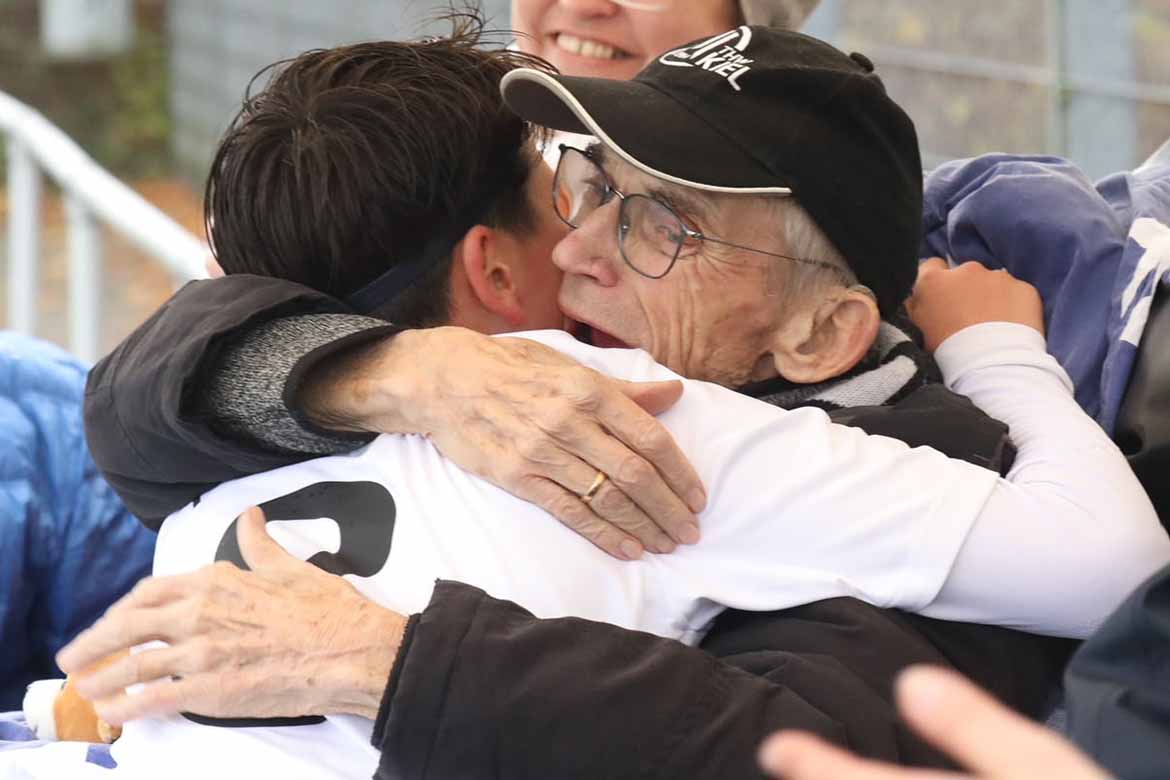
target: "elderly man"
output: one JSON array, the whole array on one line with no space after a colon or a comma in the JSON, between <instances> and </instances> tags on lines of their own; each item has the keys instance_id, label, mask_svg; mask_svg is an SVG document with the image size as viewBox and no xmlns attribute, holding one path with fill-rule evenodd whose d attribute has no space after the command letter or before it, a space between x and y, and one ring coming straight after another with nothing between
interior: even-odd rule
<instances>
[{"instance_id":1,"label":"elderly man","mask_svg":"<svg viewBox=\"0 0 1170 780\"><path fill-rule=\"evenodd\" d=\"M384 710L388 720L383 721L382 726L390 727L390 731L384 732L383 746L393 743L407 737L399 731L394 730L404 728L410 731L409 723L412 719L410 697L419 693L418 673L412 673L411 657L423 666L434 664L433 670L439 668L443 664L447 663L444 659L434 651L444 645L457 655L463 648L469 649L480 640L488 636L480 632L501 628L508 634L518 630L513 640L537 640L532 649L541 648L533 656L519 651L516 644L509 644L508 656L525 657L522 670L509 665L493 666L493 673L485 677L477 674L477 686L469 690L462 684L453 689L440 684L445 702L448 695L463 693L472 697L472 701L464 700L454 705L460 717L475 710L474 699L478 697L485 703L491 698L491 690L500 685L500 690L511 690L513 694L532 689L534 702L544 700L545 712L560 712L577 708L583 717L591 705L581 708L585 698L611 689L602 681L607 673L612 683L628 689L635 680L640 684L632 689L632 699L623 699L623 704L613 711L614 737L621 731L623 743L635 748L643 739L660 744L662 739L667 739L674 744L671 734L678 735L683 723L691 724L684 727L688 737L695 740L685 751L690 756L695 748L702 752L709 750L713 740L718 741L721 752L727 744L730 721L743 722L741 719L757 719L758 709L754 713L743 710L744 705L751 709L751 702L759 703L761 696L767 696L767 691L745 692L744 686L750 687L763 681L751 680L722 669L716 671L707 666L708 673L699 672L709 661L698 660L684 648L658 642L640 635L615 633L617 630L591 625L585 634L580 623L567 624L554 621L535 625L531 618L510 610L514 608L484 600L481 593L469 600L464 592L444 586L437 595L453 595L456 600L462 599L462 604L480 617L471 618L477 629L451 634L445 628L436 632L437 624L433 618L437 614L428 609L430 616L415 622L412 632L408 634L396 675L387 690L389 709ZM950 629L944 628L946 625L901 617L885 617L886 613L882 613L880 610L871 611L859 602L849 602L848 606L837 601L812 606L797 617L792 611L770 616L772 628L782 624L774 621L787 621L782 625L795 626L798 622L806 621L802 629L796 630L795 628L786 634L792 648L784 647L788 641L781 640L780 645L785 650L796 650L798 653L781 659L761 658L759 654L752 661L745 661L742 665L755 671L771 671L774 679L790 685L800 685L803 689L801 692L807 698L817 699L819 697L828 694L837 696L834 716L845 730L836 734L869 744L870 753L893 754L901 757L929 761L931 758L928 754L916 753L914 747L901 744L890 720L874 720L882 718L879 705L883 693L884 683L892 669L911 658L934 657L937 661L946 658L928 644L928 640L925 638L929 634L939 644L945 645L951 653L961 657L963 650L958 644L965 644L968 648L976 645L980 631L991 631L991 634L982 634L989 638L984 646L997 646L1002 650L1017 641L1012 634L972 626L956 628L948 644L944 636ZM599 169L602 175L589 174L583 177L563 178L561 183L570 182L571 186L556 189L563 196L559 199L560 215L572 224L579 224L581 232L596 229L597 220L609 219L612 225L625 227L619 238L616 229L609 239L613 252L603 260L610 265L608 271L602 271L598 265L597 273L609 276L596 281L603 286L606 284L615 291L623 284L628 297L631 289L629 278L615 276L628 271L621 270L623 262L629 265L631 274L637 269L643 273L650 267L643 262L650 256L634 251L635 245L630 240L653 239L666 240L676 248L669 258L674 264L692 262L692 263L708 263L720 267L726 266L728 274L744 273L760 282L754 289L758 291L749 307L761 314L765 307L758 305L759 292L766 296L777 288L763 283L764 268L734 263L734 257L697 255L694 252L684 253L688 247L693 250L695 244L729 243L729 248L750 255L792 255L792 251L785 252L783 247L772 246L770 249L762 243L766 236L757 236L761 241L735 240L714 231L698 229L708 227L701 220L708 219L719 204L710 204L705 211L701 203L691 211L680 204L672 205L660 196L651 203L656 209L661 209L677 222L635 220L631 217L632 207L627 205L639 198L650 200L645 194L636 191L627 184L627 174L620 170ZM858 85L863 90L881 89L876 77L872 77L863 63L838 54L822 44L813 44L798 36L773 38L777 34L760 30L759 28L745 28L740 35L754 34L760 52L750 46L750 41L740 41L730 46L736 58L727 62L735 62L736 68L720 73L700 65L688 68L676 65L662 65L670 68L678 68L678 72L690 77L715 78L730 89L737 86L742 89L751 83L750 74L740 73L738 77L732 71L740 71L750 65L746 60L764 59L776 49L792 44L797 52L800 46L813 46L813 53L826 57L827 70L835 70L843 83L858 79L868 87ZM840 276L838 283L847 295L841 296L841 292L829 284L829 298L838 298L839 300L825 300L835 328L839 323L843 332L849 329L845 327L855 318L860 323L871 322L870 340L873 338L873 331L877 330L876 321L872 318L845 316L859 308L867 312L878 305L874 303L875 296L883 307L906 293L913 277L913 254L894 262L909 270L909 278L902 282L900 273L892 273L889 280L883 278L883 268L866 263L864 256L857 261L850 260L850 268L871 290L863 289L848 278L848 270L844 266L835 266L833 273ZM386 285L397 280L401 285L404 278L410 278L417 285L418 274L420 273L420 267L407 261L408 257L397 265L389 273L357 284L356 288L341 292L360 304L366 292L380 290L384 295L398 290L394 284ZM894 371L889 378L867 394L868 399L880 402L898 395L910 395L922 383L912 359L907 373ZM828 624L834 614L838 618L837 623L860 623L860 630L880 647L876 655L880 655L878 662L867 665L864 656L873 657L875 645L866 647L847 638L843 640L823 639L833 632L820 629L821 640L816 639L818 626L808 626L807 621ZM459 248L452 251L463 260L454 267L462 270L451 279L461 279L468 269L501 267L490 262L466 262L476 253L468 250L482 244L487 235L481 231L472 235L480 226L474 226L467 233L457 233L453 238L440 236L437 240L458 242ZM555 729L557 737L550 741L540 740L541 750L533 751L529 744L520 749L520 754L534 753L526 756L527 766L550 768L548 764L540 764L539 754L547 747L547 754L587 755L588 749L573 745L571 736L564 729ZM702 360L699 350L686 349L679 352L683 357L676 360L668 352L661 357L700 372L700 366L713 365L715 371L731 371L732 362L722 359L719 348L724 345L713 339L702 342L711 358L709 364ZM502 290L504 299L509 299L515 286L510 282L511 272L502 275L492 273L480 277L494 283L493 284L479 285L480 289L473 290L475 298L461 297L458 288L452 289L456 305L454 309L458 313L458 302L478 301L480 305L496 300L493 291ZM110 410L113 422L119 425L118 420L127 421L119 407L126 403L117 399L117 386L111 388L107 383L118 375L117 370L112 368L112 364L108 364L95 380L95 398L111 400L115 404ZM580 503L588 505L590 499L600 495L598 489L608 481L595 477L581 483L581 470L576 468L577 475L563 477L569 484L562 483L562 489L576 491L583 499ZM888 153L902 162L899 163L903 168L913 168L918 162L911 129L907 136L904 132L899 142L895 139L894 150ZM340 365L341 371L326 370L323 377L323 381L310 388L310 395L319 395L327 399L330 396L330 388L345 386L346 365ZM287 312L291 303L310 303L310 306L320 305L322 298L318 296L315 305L304 291L296 291L275 306L270 298L253 299L255 304ZM797 702L792 693L765 685L777 697L769 700L784 712L782 700L786 699L795 709L788 709L788 717L796 717L792 713L799 711L800 717L810 718L808 706ZM737 369L750 379L776 375L754 352L756 345L750 345L751 350L739 352L741 363L748 354L761 365ZM755 72L764 75L807 70L805 67L781 59L760 64ZM538 685L539 691L531 686L541 678L540 663L554 664L562 681L551 689ZM262 714L286 712L287 700L282 707L270 708L261 704L255 688L236 690L233 694L247 697L245 706L260 707ZM356 364L359 374L370 359L378 360L385 356L384 349L364 350L346 358L346 363L352 368ZM893 121L895 127L909 128L908 120L882 95L882 101L877 103L882 116ZM228 222L219 218L221 211L215 211L217 229L221 231L216 243L222 257L226 246L242 239L224 227ZM490 765L491 761L481 762L474 754L471 744L465 742L459 757L451 756L464 767ZM771 645L777 633L761 638L757 631L764 624L754 623L757 634L753 639L749 629L738 634L746 642L758 642L752 649L759 650ZM682 271L682 274L667 278L681 281L668 282L674 290L684 290L691 286L697 292L695 271ZM537 717L535 721L529 721L537 710L527 706L519 709L510 709L505 715L519 717L522 714L527 723L551 725L557 719ZM840 351L836 339L823 340L818 337L801 347L797 347L797 352L816 352L819 344L830 345L829 352ZM127 355L144 345L149 349L151 336L140 336L121 351L113 362L125 361ZM597 316L609 313L616 319L603 323L618 330L618 317L621 313L620 307L605 301L597 311ZM582 735L594 746L598 741L607 743L608 725L597 728ZM902 195L913 205L915 191L915 178L904 176ZM505 728L504 722L497 713L479 722L480 728ZM234 280L230 277L221 286L224 290L241 290L240 283L251 283L246 277L239 277ZM889 192L880 192L871 184L862 194L861 200L889 197ZM676 676L680 674L693 677L699 673L703 680L698 690L678 682L686 678ZM499 759L500 744L486 738L482 746ZM104 676L103 685L121 682L118 676L129 670L124 664L120 672ZM656 328L665 324L661 318L663 310L657 309L646 322L654 322ZM221 711L213 714L247 714L239 709L239 703L234 707L219 708ZM685 55L699 51L712 42L697 44L691 52L676 53L680 61L688 58ZM63 658L66 666L76 667L79 656L78 652ZM123 617L136 614L137 605L131 603L119 612ZM823 366L817 367L817 361L804 361L814 366L814 370L805 376L816 382L817 370L823 371ZM437 331L437 337L466 339L466 335L452 334L450 331ZM690 718L679 719L686 712L693 711L704 726L698 727ZM307 182L320 181L322 185L338 181L338 176L308 179ZM661 695L668 693L680 696L680 700L670 704L663 701ZM251 260L261 260L231 255L232 262L240 262L239 269ZM810 321L821 327L826 323L824 317L818 319L814 313L824 307L816 307ZM508 311L508 306L488 307L497 317ZM818 111L814 103L813 115L831 119L832 111ZM259 102L256 107L262 117L272 101ZM637 334L622 327L621 334L627 340L635 340ZM812 289L823 290L826 286L823 279L811 281ZM748 629L749 617L736 617L740 629ZM622 648L618 656L609 656L603 647ZM184 670L193 679L203 673L195 667ZM516 682L516 676L509 682L508 675L528 676L529 683ZM1101 438L1099 433L1091 434L1083 425L1074 427L1083 434ZM104 689L91 679L91 691L100 695ZM578 647L582 652L575 659L564 652ZM463 641L453 644L441 637L462 636ZM617 719L626 724L637 723L636 728L617 728ZM832 259L797 258L832 265ZM1027 662L1026 655L1014 654L1013 663ZM321 603L320 595L308 598L306 605ZM898 367L897 356L880 364ZM257 581L249 577L237 581L241 587L248 587L244 583ZM208 334L201 335L201 350L207 347ZM719 311L716 307L692 310L701 313ZM327 255L331 262L340 262L345 256ZM554 647L563 648L554 658L547 652ZM480 663L485 662L491 652L479 652ZM573 707L559 706L580 695ZM773 365L780 362L774 356L783 352L778 345L773 354ZM614 658L621 657L629 660L614 667ZM309 198L307 202L330 204L330 201ZM655 65L647 70L651 75L662 72ZM735 637L735 631L724 631L724 639ZM1013 418L1022 426L1028 429L1026 419ZM404 758L402 752L391 755L392 761ZM148 325L147 332L157 328L159 320ZM854 352L869 353L866 343L863 349L858 350L854 343ZM851 477L844 473L842 485L848 485ZM841 673L843 669L856 676L852 680ZM820 720L818 730L823 732L828 724ZM281 169L261 165L262 170L280 171ZM119 701L116 706L124 708L133 704ZM441 733L458 734L460 730L449 731L440 728ZM836 322L838 310L842 311L842 323ZM239 591L227 603L236 604ZM848 348L856 338L842 341ZM456 435L451 441L467 445ZM241 230L249 227L246 221L240 221ZM999 436L992 437L996 446L1001 444ZM338 69L336 72L353 74L352 70ZM1028 696L1013 697L1018 704ZM609 147L614 153L620 153L617 145ZM729 317L737 315L737 310L731 308ZM367 162L376 165L380 160L375 158ZM430 697L425 693L422 698L413 701L423 701ZM728 696L733 690L743 696ZM740 307L738 313L743 314L749 309ZM576 686L565 684L576 678ZM672 749L676 759L683 755ZM756 93L753 100L760 101L760 93ZM898 181L892 181L890 187L898 187ZM238 324L248 324L251 320L237 321ZM244 206L249 207L249 199L243 199ZM1031 562L1033 558L1021 556L1021 559ZM412 56L407 61L413 61L414 63L420 60ZM111 422L91 417L91 421ZM482 644L478 644L480 651L488 649ZM718 322L706 322L705 325L715 326ZM826 396L825 402L832 402L832 396ZM707 291L717 293L718 290L711 290L709 281ZM284 222L288 226L296 226L295 222ZM322 246L327 251L332 249L328 244ZM418 257L425 258L426 252L420 252ZM413 277L404 277L403 274L415 273ZM141 596L149 600L150 596L144 592ZM559 642L553 642L552 637L559 636ZM850 368L841 365L839 372ZM527 77L539 81L538 75ZM1077 448L1066 448L1069 452L1075 452ZM342 547L346 547L346 539L341 540ZM857 389L858 385L852 382L848 384ZM796 674L789 674L791 669L796 668ZM315 117L319 123L325 116ZM469 241L469 238L478 237L478 241ZM913 647L907 651L906 645L910 643ZM910 637L918 632L917 640ZM588 166L578 170L590 171ZM176 706L176 702L170 701L170 706ZM863 727L859 721L868 721ZM702 762L693 762L697 768ZM978 582L979 578L965 581ZM360 168L354 168L353 172L360 172ZM646 329L651 333L655 332L653 328ZM767 97L767 102L772 102L773 98ZM858 114L866 111L860 107ZM717 184L712 186L727 186L726 184ZM201 288L195 288L192 292L198 292ZM998 450L990 448L994 455ZM831 732L835 726L827 726ZM712 67L721 67L717 62ZM671 270L668 266L662 273ZM1036 678L1027 682L1036 683ZM1043 688L1043 679L1038 687ZM437 705L438 699L430 702ZM884 625L883 620L892 621ZM855 713L866 713L855 717ZM825 658L828 657L829 663L825 664ZM619 190L623 197L617 197ZM809 52L801 52L802 57ZM448 660L453 658L448 652ZM188 395L185 389L181 394ZM970 448L982 451L979 447ZM207 708L199 707L200 712ZM397 343L401 337L394 338ZM488 348L488 354L492 354L491 349ZM636 299L627 297L627 301ZM262 612L255 612L258 617Z\"/></svg>"}]
</instances>

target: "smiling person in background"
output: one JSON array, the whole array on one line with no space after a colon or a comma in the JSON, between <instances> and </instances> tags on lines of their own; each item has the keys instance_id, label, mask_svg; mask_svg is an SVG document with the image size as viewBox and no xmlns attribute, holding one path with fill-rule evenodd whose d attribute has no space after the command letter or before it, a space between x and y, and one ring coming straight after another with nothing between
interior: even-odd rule
<instances>
[{"instance_id":1,"label":"smiling person in background","mask_svg":"<svg viewBox=\"0 0 1170 780\"><path fill-rule=\"evenodd\" d=\"M517 44L522 51L539 56L551 63L563 74L626 80L632 78L658 55L684 42L716 34L744 23L791 29L797 29L820 0L512 0L512 25L518 33Z\"/></svg>"},{"instance_id":2,"label":"smiling person in background","mask_svg":"<svg viewBox=\"0 0 1170 780\"><path fill-rule=\"evenodd\" d=\"M658 55L684 42L712 36L742 24L761 25L783 29L798 29L821 0L513 0L511 16L518 50L544 58L565 75L630 80ZM558 141L580 146L588 142L586 137L566 132L557 132L544 151L545 160L555 169L559 156Z\"/></svg>"}]
</instances>

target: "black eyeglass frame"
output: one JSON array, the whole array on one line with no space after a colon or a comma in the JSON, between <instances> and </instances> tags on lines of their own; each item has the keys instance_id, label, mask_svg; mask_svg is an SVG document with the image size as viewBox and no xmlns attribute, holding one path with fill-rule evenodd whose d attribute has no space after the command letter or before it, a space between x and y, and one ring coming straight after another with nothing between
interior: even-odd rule
<instances>
[{"instance_id":1,"label":"black eyeglass frame","mask_svg":"<svg viewBox=\"0 0 1170 780\"><path fill-rule=\"evenodd\" d=\"M576 152L593 164L600 173L607 189L601 206L609 202L611 193L620 199L617 227L619 249L626 264L637 273L651 279L662 279L672 270L687 239L713 243L764 255L824 268L844 276L844 271L833 263L815 259L794 257L735 243L706 235L687 226L685 222L672 205L650 195L642 193L626 194L617 189L604 169L589 150L585 150L563 143L559 145L560 155L553 179L552 196L554 211L562 222L575 231L578 227L563 216L557 206L557 186L566 152ZM665 209L677 222L681 230L681 238L677 241L675 251L664 271L656 275L645 272L630 260L625 251L625 236L630 230L629 225L623 232L623 224L628 222L627 204L634 198L644 198Z\"/></svg>"}]
</instances>

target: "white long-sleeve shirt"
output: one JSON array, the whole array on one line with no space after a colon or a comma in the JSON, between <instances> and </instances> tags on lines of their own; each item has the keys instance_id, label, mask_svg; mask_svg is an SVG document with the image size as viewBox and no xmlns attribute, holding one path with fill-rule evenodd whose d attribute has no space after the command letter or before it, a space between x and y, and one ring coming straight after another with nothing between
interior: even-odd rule
<instances>
[{"instance_id":1,"label":"white long-sleeve shirt","mask_svg":"<svg viewBox=\"0 0 1170 780\"><path fill-rule=\"evenodd\" d=\"M1044 338L1031 328L1006 323L986 323L955 334L935 354L948 385L1009 426L1019 454L1007 478L933 451L835 424L819 409L782 410L709 383L688 381L682 400L660 417L690 458L710 493L699 544L630 564L610 559L540 510L450 464L423 436L383 436L356 453L315 460L224 484L166 521L157 546L155 574L189 570L213 561L229 526L242 510L317 484L347 494L355 483L382 486L394 506L384 541L388 554L351 581L387 606L408 613L425 607L435 577L465 581L545 615L577 614L694 642L721 607L768 610L844 595L936 616L1003 625L1057 635L1084 637L1143 579L1170 560L1170 543L1142 489L1116 446L1075 403L1067 375L1044 349ZM597 350L556 330L525 334L612 376L634 381L678 378L640 350ZM335 550L348 521L340 517L275 523L273 531L307 556L316 548ZM582 582L605 582L583 590Z\"/></svg>"},{"instance_id":2,"label":"white long-sleeve shirt","mask_svg":"<svg viewBox=\"0 0 1170 780\"><path fill-rule=\"evenodd\" d=\"M1071 380L1046 351L1044 338L1032 328L1005 323L987 323L956 333L936 350L935 357L950 388L971 398L985 413L1008 424L1019 453L1011 472L997 484L969 535L937 600L920 611L933 617L1003 625L1040 633L1086 638L1135 587L1169 560L1170 543L1150 502L1120 451L1103 430L1076 405Z\"/></svg>"},{"instance_id":3,"label":"white long-sleeve shirt","mask_svg":"<svg viewBox=\"0 0 1170 780\"><path fill-rule=\"evenodd\" d=\"M936 354L949 385L1010 426L1019 454L1007 478L931 450L834 424L816 408L786 411L707 383L687 381L682 400L661 416L709 489L700 544L628 564L609 557L538 509L457 468L420 436L383 436L352 455L323 458L225 484L169 518L159 534L154 573L171 574L199 568L231 546L234 518L250 505L269 503L271 534L304 559L323 550L339 554L331 562L366 596L405 614L425 608L436 578L457 579L519 603L542 617L574 615L696 642L717 613L727 607L772 611L834 596L855 596L880 606L1070 636L1084 637L1143 579L1170 560L1170 542L1120 452L1075 404L1067 376L1045 351L1043 337L1024 326L993 323L969 328L949 339ZM370 776L378 756L369 745L370 721L339 715L313 727L229 729L204 727L178 717L129 723L113 754L123 773L154 777L162 767L201 777L243 775L257 769L284 776ZM612 376L634 381L677 378L642 351L595 349L557 331L525 334Z\"/></svg>"}]
</instances>

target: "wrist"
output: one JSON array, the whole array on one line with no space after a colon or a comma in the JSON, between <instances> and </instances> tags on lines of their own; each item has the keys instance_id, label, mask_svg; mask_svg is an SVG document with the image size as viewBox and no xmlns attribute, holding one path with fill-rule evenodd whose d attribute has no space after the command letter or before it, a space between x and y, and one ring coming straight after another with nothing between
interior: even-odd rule
<instances>
[{"instance_id":1,"label":"wrist","mask_svg":"<svg viewBox=\"0 0 1170 780\"><path fill-rule=\"evenodd\" d=\"M350 714L373 719L377 716L380 704L396 664L408 621L405 616L366 601L362 608L353 615L352 625L360 629L361 634L356 644L336 668L341 675L340 679L330 692L324 711L330 714Z\"/></svg>"},{"instance_id":2,"label":"wrist","mask_svg":"<svg viewBox=\"0 0 1170 780\"><path fill-rule=\"evenodd\" d=\"M964 379L983 370L1010 367L1026 367L1040 370L1057 378L1069 393L1073 393L1073 385L1067 374L1057 361L1047 352L1045 336L1033 326L1015 322L998 321L974 324L958 331L945 340L933 354L948 387L957 388Z\"/></svg>"},{"instance_id":3,"label":"wrist","mask_svg":"<svg viewBox=\"0 0 1170 780\"><path fill-rule=\"evenodd\" d=\"M311 423L320 427L337 431L380 433L413 433L421 432L412 415L418 408L420 395L420 360L428 354L429 330L408 330L339 353L313 367L306 375L297 398L297 404Z\"/></svg>"}]
</instances>

